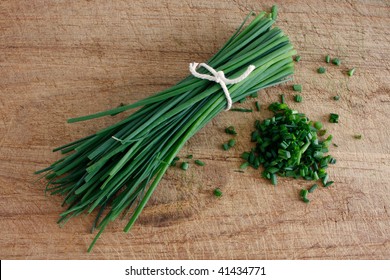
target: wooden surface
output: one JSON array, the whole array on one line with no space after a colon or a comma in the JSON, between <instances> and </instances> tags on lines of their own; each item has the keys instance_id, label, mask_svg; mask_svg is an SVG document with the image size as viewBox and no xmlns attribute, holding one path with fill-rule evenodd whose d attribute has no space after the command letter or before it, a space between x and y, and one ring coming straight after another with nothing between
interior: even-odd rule
<instances>
[{"instance_id":1,"label":"wooden surface","mask_svg":"<svg viewBox=\"0 0 390 280\"><path fill-rule=\"evenodd\" d=\"M249 169L244 173L234 172L241 163L239 155L250 147L248 140L254 120L269 117L269 112L255 113L223 112L188 142L181 155L191 154L207 163L206 167L191 166L187 173L177 169L170 169L130 234L122 233L126 221L115 221L104 233L91 254L85 252L94 235L89 233L92 216L83 216L73 219L63 229L57 226L56 221L61 210L61 197L44 197L44 182L32 184L36 178L32 173L59 158L51 149L92 132L118 120L123 116L76 124L66 124L67 118L91 113L143 98L172 85L186 76L189 62L205 60L217 51L251 9L260 10L269 9L274 1L196 1L186 0L164 1L27 1L1 0L0 8L0 259L390 259L390 146L389 142L390 108L390 9L388 1L279 1L279 25L291 39L302 59L297 65L295 81L303 85L303 103L293 103L291 85L285 85L260 92L258 99L264 106L278 99L278 94L284 92L291 106L307 114L311 119L323 121L339 147L330 149L338 164L328 169L335 182L333 188L316 190L308 206L298 199L299 188L310 186L309 182L281 178L276 188L260 178L259 171ZM237 146L228 152L222 151L219 145L230 138L222 130L229 125L234 125L239 133ZM340 67L326 65L328 72L322 75L315 73L327 53L343 60ZM340 113L340 124L328 124L327 119L329 112ZM223 198L214 198L211 192L216 187L223 189ZM344 73L350 67L358 68L352 78ZM342 96L339 102L331 100L334 95ZM362 134L362 140L353 139L354 134ZM254 106L252 100L242 106Z\"/></svg>"}]
</instances>

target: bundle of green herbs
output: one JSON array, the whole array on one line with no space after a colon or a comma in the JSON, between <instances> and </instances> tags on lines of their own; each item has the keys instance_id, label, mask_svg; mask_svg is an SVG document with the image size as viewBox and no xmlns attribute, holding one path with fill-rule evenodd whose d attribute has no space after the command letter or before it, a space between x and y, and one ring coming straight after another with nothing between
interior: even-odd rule
<instances>
[{"instance_id":1,"label":"bundle of green herbs","mask_svg":"<svg viewBox=\"0 0 390 280\"><path fill-rule=\"evenodd\" d=\"M132 227L175 157L186 142L191 137L226 107L226 99L220 85L214 82L190 76L170 88L134 103L91 115L70 119L70 123L113 115L135 108L140 108L117 123L84 138L54 149L65 155L48 167L35 173L43 173L48 182L45 190L51 193L65 196L63 204L69 206L60 216L59 223L63 224L71 218L80 214L97 212L93 227L99 230L87 251L90 251L108 224L119 216L129 214L129 221L124 229L125 233ZM254 65L255 69L246 79L237 84L227 86L232 100L236 102L257 91L286 81L293 72L293 57L296 53L287 36L277 27L273 27L276 17L276 8L270 16L263 12L257 15L251 13L237 31L207 63L212 68L223 71L227 77L239 76L246 71L249 65Z\"/></svg>"}]
</instances>

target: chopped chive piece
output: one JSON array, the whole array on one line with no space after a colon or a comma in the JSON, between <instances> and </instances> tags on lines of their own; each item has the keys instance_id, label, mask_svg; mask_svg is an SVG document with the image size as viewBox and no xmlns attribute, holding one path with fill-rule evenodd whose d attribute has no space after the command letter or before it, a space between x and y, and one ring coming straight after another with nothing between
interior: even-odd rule
<instances>
[{"instance_id":1,"label":"chopped chive piece","mask_svg":"<svg viewBox=\"0 0 390 280\"><path fill-rule=\"evenodd\" d=\"M213 194L217 197L221 197L222 196L222 192L219 188L215 188L217 189L214 189Z\"/></svg>"},{"instance_id":2,"label":"chopped chive piece","mask_svg":"<svg viewBox=\"0 0 390 280\"><path fill-rule=\"evenodd\" d=\"M327 130L325 129L321 129L323 130L319 130L318 133L319 136L324 136L327 132Z\"/></svg>"},{"instance_id":3,"label":"chopped chive piece","mask_svg":"<svg viewBox=\"0 0 390 280\"><path fill-rule=\"evenodd\" d=\"M341 63L340 59L338 58L334 58L332 61L333 64L339 66Z\"/></svg>"},{"instance_id":4,"label":"chopped chive piece","mask_svg":"<svg viewBox=\"0 0 390 280\"><path fill-rule=\"evenodd\" d=\"M293 87L294 92L295 91L302 92L302 85L300 84L294 84Z\"/></svg>"},{"instance_id":5,"label":"chopped chive piece","mask_svg":"<svg viewBox=\"0 0 390 280\"><path fill-rule=\"evenodd\" d=\"M236 132L234 127L232 126L228 126L230 127L225 128L225 132L228 134L233 135L237 135L237 132Z\"/></svg>"},{"instance_id":6,"label":"chopped chive piece","mask_svg":"<svg viewBox=\"0 0 390 280\"><path fill-rule=\"evenodd\" d=\"M249 166L249 162L245 162L240 165L240 169L245 169Z\"/></svg>"},{"instance_id":7,"label":"chopped chive piece","mask_svg":"<svg viewBox=\"0 0 390 280\"><path fill-rule=\"evenodd\" d=\"M297 55L297 57L296 55L294 59L297 63L298 62L301 60L301 56Z\"/></svg>"},{"instance_id":8,"label":"chopped chive piece","mask_svg":"<svg viewBox=\"0 0 390 280\"><path fill-rule=\"evenodd\" d=\"M295 95L294 98L295 102L299 103L302 102L302 96L298 95Z\"/></svg>"},{"instance_id":9,"label":"chopped chive piece","mask_svg":"<svg viewBox=\"0 0 390 280\"><path fill-rule=\"evenodd\" d=\"M329 118L329 122L332 123L338 123L339 121L339 115L334 113L331 113Z\"/></svg>"},{"instance_id":10,"label":"chopped chive piece","mask_svg":"<svg viewBox=\"0 0 390 280\"><path fill-rule=\"evenodd\" d=\"M310 193L314 192L314 190L318 188L318 184L314 184L313 187L312 185L308 191Z\"/></svg>"},{"instance_id":11,"label":"chopped chive piece","mask_svg":"<svg viewBox=\"0 0 390 280\"><path fill-rule=\"evenodd\" d=\"M258 93L256 92L249 95L251 96L249 97L256 98L258 97Z\"/></svg>"},{"instance_id":12,"label":"chopped chive piece","mask_svg":"<svg viewBox=\"0 0 390 280\"><path fill-rule=\"evenodd\" d=\"M285 98L284 94L282 94L280 95L281 99L281 103L283 104L287 103L285 102Z\"/></svg>"},{"instance_id":13,"label":"chopped chive piece","mask_svg":"<svg viewBox=\"0 0 390 280\"><path fill-rule=\"evenodd\" d=\"M319 67L317 70L318 73L322 74L326 72L326 69L323 67Z\"/></svg>"},{"instance_id":14,"label":"chopped chive piece","mask_svg":"<svg viewBox=\"0 0 390 280\"><path fill-rule=\"evenodd\" d=\"M230 139L228 142L228 146L231 147L233 147L236 143L237 142L233 139Z\"/></svg>"},{"instance_id":15,"label":"chopped chive piece","mask_svg":"<svg viewBox=\"0 0 390 280\"><path fill-rule=\"evenodd\" d=\"M303 188L300 192L300 196L305 203L308 203L309 201L309 199L307 199L308 190L304 189Z\"/></svg>"},{"instance_id":16,"label":"chopped chive piece","mask_svg":"<svg viewBox=\"0 0 390 280\"><path fill-rule=\"evenodd\" d=\"M353 69L348 70L348 76L353 76L355 71L355 68L351 68Z\"/></svg>"},{"instance_id":17,"label":"chopped chive piece","mask_svg":"<svg viewBox=\"0 0 390 280\"><path fill-rule=\"evenodd\" d=\"M180 159L180 158L176 156L172 161L170 165L172 166L176 166L177 161L181 160Z\"/></svg>"},{"instance_id":18,"label":"chopped chive piece","mask_svg":"<svg viewBox=\"0 0 390 280\"><path fill-rule=\"evenodd\" d=\"M182 162L180 167L182 170L186 170L190 167L189 166L188 162Z\"/></svg>"},{"instance_id":19,"label":"chopped chive piece","mask_svg":"<svg viewBox=\"0 0 390 280\"><path fill-rule=\"evenodd\" d=\"M243 98L238 101L240 103L244 103L246 100L246 98Z\"/></svg>"},{"instance_id":20,"label":"chopped chive piece","mask_svg":"<svg viewBox=\"0 0 390 280\"><path fill-rule=\"evenodd\" d=\"M324 187L328 187L334 183L334 181L328 181L324 186Z\"/></svg>"},{"instance_id":21,"label":"chopped chive piece","mask_svg":"<svg viewBox=\"0 0 390 280\"><path fill-rule=\"evenodd\" d=\"M191 155L187 155L186 158L188 159L192 159L193 157L193 155L189 154Z\"/></svg>"},{"instance_id":22,"label":"chopped chive piece","mask_svg":"<svg viewBox=\"0 0 390 280\"><path fill-rule=\"evenodd\" d=\"M250 155L251 154L247 152L243 152L245 153L242 153L241 158L245 160L248 160Z\"/></svg>"},{"instance_id":23,"label":"chopped chive piece","mask_svg":"<svg viewBox=\"0 0 390 280\"><path fill-rule=\"evenodd\" d=\"M359 140L362 139L362 135L358 134L359 135L354 135L354 138Z\"/></svg>"},{"instance_id":24,"label":"chopped chive piece","mask_svg":"<svg viewBox=\"0 0 390 280\"><path fill-rule=\"evenodd\" d=\"M272 20L276 20L277 19L278 9L276 5L273 5L271 9L271 13L272 17L271 15Z\"/></svg>"},{"instance_id":25,"label":"chopped chive piece","mask_svg":"<svg viewBox=\"0 0 390 280\"><path fill-rule=\"evenodd\" d=\"M222 145L223 150L226 150L224 151L229 150L230 146L229 147L228 143L225 143L223 144Z\"/></svg>"},{"instance_id":26,"label":"chopped chive piece","mask_svg":"<svg viewBox=\"0 0 390 280\"><path fill-rule=\"evenodd\" d=\"M202 161L198 159L197 159L193 162L199 166L205 166L205 163Z\"/></svg>"},{"instance_id":27,"label":"chopped chive piece","mask_svg":"<svg viewBox=\"0 0 390 280\"><path fill-rule=\"evenodd\" d=\"M260 108L261 110L259 102L257 100L255 103L256 109L259 113L260 112Z\"/></svg>"},{"instance_id":28,"label":"chopped chive piece","mask_svg":"<svg viewBox=\"0 0 390 280\"><path fill-rule=\"evenodd\" d=\"M277 178L276 174L272 173L270 176L271 182L275 187L277 184Z\"/></svg>"},{"instance_id":29,"label":"chopped chive piece","mask_svg":"<svg viewBox=\"0 0 390 280\"><path fill-rule=\"evenodd\" d=\"M337 95L332 98L336 101L337 101L341 98L339 97L341 96Z\"/></svg>"},{"instance_id":30,"label":"chopped chive piece","mask_svg":"<svg viewBox=\"0 0 390 280\"><path fill-rule=\"evenodd\" d=\"M327 55L325 58L325 62L328 63L330 62L330 55Z\"/></svg>"},{"instance_id":31,"label":"chopped chive piece","mask_svg":"<svg viewBox=\"0 0 390 280\"><path fill-rule=\"evenodd\" d=\"M320 121L316 121L315 123L314 121L314 127L318 130L320 130L323 126L323 125Z\"/></svg>"},{"instance_id":32,"label":"chopped chive piece","mask_svg":"<svg viewBox=\"0 0 390 280\"><path fill-rule=\"evenodd\" d=\"M230 109L230 111L245 112L253 112L253 110L252 109L238 108L234 108Z\"/></svg>"},{"instance_id":33,"label":"chopped chive piece","mask_svg":"<svg viewBox=\"0 0 390 280\"><path fill-rule=\"evenodd\" d=\"M335 147L337 147L339 146L335 143L333 143L334 148Z\"/></svg>"}]
</instances>

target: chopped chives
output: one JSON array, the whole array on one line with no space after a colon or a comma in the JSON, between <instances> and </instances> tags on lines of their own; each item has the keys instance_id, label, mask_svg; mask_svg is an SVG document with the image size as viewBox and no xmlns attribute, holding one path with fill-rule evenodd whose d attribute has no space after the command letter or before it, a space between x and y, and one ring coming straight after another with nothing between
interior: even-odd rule
<instances>
[{"instance_id":1,"label":"chopped chives","mask_svg":"<svg viewBox=\"0 0 390 280\"><path fill-rule=\"evenodd\" d=\"M324 136L327 132L327 130L326 129L322 129L318 131L318 135L320 136Z\"/></svg>"},{"instance_id":2,"label":"chopped chives","mask_svg":"<svg viewBox=\"0 0 390 280\"><path fill-rule=\"evenodd\" d=\"M170 165L172 166L176 166L177 161L181 160L180 159L180 158L176 156L172 161Z\"/></svg>"},{"instance_id":3,"label":"chopped chives","mask_svg":"<svg viewBox=\"0 0 390 280\"><path fill-rule=\"evenodd\" d=\"M334 181L328 181L324 186L324 187L328 187L334 183Z\"/></svg>"},{"instance_id":4,"label":"chopped chives","mask_svg":"<svg viewBox=\"0 0 390 280\"><path fill-rule=\"evenodd\" d=\"M240 169L245 169L249 166L249 162L245 162L240 165Z\"/></svg>"},{"instance_id":5,"label":"chopped chives","mask_svg":"<svg viewBox=\"0 0 390 280\"><path fill-rule=\"evenodd\" d=\"M236 141L234 139L230 139L228 142L228 146L231 148L232 147L236 144Z\"/></svg>"},{"instance_id":6,"label":"chopped chives","mask_svg":"<svg viewBox=\"0 0 390 280\"><path fill-rule=\"evenodd\" d=\"M339 115L334 113L331 113L329 118L329 122L332 123L338 123L339 121Z\"/></svg>"},{"instance_id":7,"label":"chopped chives","mask_svg":"<svg viewBox=\"0 0 390 280\"><path fill-rule=\"evenodd\" d=\"M224 150L226 151L229 150L230 146L227 144L229 143L226 143L222 144L223 151Z\"/></svg>"},{"instance_id":8,"label":"chopped chives","mask_svg":"<svg viewBox=\"0 0 390 280\"><path fill-rule=\"evenodd\" d=\"M351 68L353 69L348 70L348 76L353 76L355 72L355 68Z\"/></svg>"},{"instance_id":9,"label":"chopped chives","mask_svg":"<svg viewBox=\"0 0 390 280\"><path fill-rule=\"evenodd\" d=\"M284 94L282 94L280 95L281 99L281 103L283 104L287 103L285 102L285 98Z\"/></svg>"},{"instance_id":10,"label":"chopped chives","mask_svg":"<svg viewBox=\"0 0 390 280\"><path fill-rule=\"evenodd\" d=\"M230 109L230 111L245 112L253 112L253 110L252 109L238 108L234 108Z\"/></svg>"},{"instance_id":11,"label":"chopped chives","mask_svg":"<svg viewBox=\"0 0 390 280\"><path fill-rule=\"evenodd\" d=\"M339 66L341 63L340 59L338 58L334 58L332 61L333 64Z\"/></svg>"},{"instance_id":12,"label":"chopped chives","mask_svg":"<svg viewBox=\"0 0 390 280\"><path fill-rule=\"evenodd\" d=\"M232 126L228 126L230 127L225 128L225 132L228 134L233 135L237 135L237 132L236 132L234 127Z\"/></svg>"},{"instance_id":13,"label":"chopped chives","mask_svg":"<svg viewBox=\"0 0 390 280\"><path fill-rule=\"evenodd\" d=\"M310 193L314 192L314 190L318 188L318 184L314 184L313 187L312 185L308 191Z\"/></svg>"},{"instance_id":14,"label":"chopped chives","mask_svg":"<svg viewBox=\"0 0 390 280\"><path fill-rule=\"evenodd\" d=\"M302 96L300 95L295 95L294 98L295 102L299 103L302 102Z\"/></svg>"},{"instance_id":15,"label":"chopped chives","mask_svg":"<svg viewBox=\"0 0 390 280\"><path fill-rule=\"evenodd\" d=\"M300 84L294 84L293 86L293 90L296 91L301 92L302 90L302 85Z\"/></svg>"},{"instance_id":16,"label":"chopped chives","mask_svg":"<svg viewBox=\"0 0 390 280\"><path fill-rule=\"evenodd\" d=\"M271 182L275 187L277 184L277 178L276 174L272 173L270 176L271 180Z\"/></svg>"},{"instance_id":17,"label":"chopped chives","mask_svg":"<svg viewBox=\"0 0 390 280\"><path fill-rule=\"evenodd\" d=\"M246 100L246 98L243 98L238 101L240 103L244 103Z\"/></svg>"},{"instance_id":18,"label":"chopped chives","mask_svg":"<svg viewBox=\"0 0 390 280\"><path fill-rule=\"evenodd\" d=\"M326 72L326 69L323 67L319 67L317 70L318 73L322 74Z\"/></svg>"},{"instance_id":19,"label":"chopped chives","mask_svg":"<svg viewBox=\"0 0 390 280\"><path fill-rule=\"evenodd\" d=\"M261 110L259 102L257 100L255 103L256 109L259 113L260 112L260 108Z\"/></svg>"},{"instance_id":20,"label":"chopped chives","mask_svg":"<svg viewBox=\"0 0 390 280\"><path fill-rule=\"evenodd\" d=\"M301 56L297 55L297 57L296 55L294 59L297 63L298 62L301 60Z\"/></svg>"},{"instance_id":21,"label":"chopped chives","mask_svg":"<svg viewBox=\"0 0 390 280\"><path fill-rule=\"evenodd\" d=\"M217 197L221 197L222 196L222 192L219 188L215 188L217 189L214 189L213 194Z\"/></svg>"},{"instance_id":22,"label":"chopped chives","mask_svg":"<svg viewBox=\"0 0 390 280\"><path fill-rule=\"evenodd\" d=\"M258 97L258 93L256 92L249 95L251 96L249 97L256 98Z\"/></svg>"},{"instance_id":23,"label":"chopped chives","mask_svg":"<svg viewBox=\"0 0 390 280\"><path fill-rule=\"evenodd\" d=\"M278 9L276 5L273 5L271 9L272 20L276 20L277 19Z\"/></svg>"},{"instance_id":24,"label":"chopped chives","mask_svg":"<svg viewBox=\"0 0 390 280\"><path fill-rule=\"evenodd\" d=\"M341 96L337 95L332 98L336 101L337 101L341 98L339 97Z\"/></svg>"},{"instance_id":25,"label":"chopped chives","mask_svg":"<svg viewBox=\"0 0 390 280\"><path fill-rule=\"evenodd\" d=\"M199 166L205 166L205 163L202 161L198 159L197 159L193 162Z\"/></svg>"},{"instance_id":26,"label":"chopped chives","mask_svg":"<svg viewBox=\"0 0 390 280\"><path fill-rule=\"evenodd\" d=\"M362 135L358 134L353 136L355 137L354 138L359 140L362 139Z\"/></svg>"},{"instance_id":27,"label":"chopped chives","mask_svg":"<svg viewBox=\"0 0 390 280\"><path fill-rule=\"evenodd\" d=\"M192 159L193 157L193 155L189 154L191 155L187 155L186 158L188 159Z\"/></svg>"},{"instance_id":28,"label":"chopped chives","mask_svg":"<svg viewBox=\"0 0 390 280\"><path fill-rule=\"evenodd\" d=\"M314 121L314 127L318 130L320 130L323 126L323 125L320 121L316 121L315 123Z\"/></svg>"},{"instance_id":29,"label":"chopped chives","mask_svg":"<svg viewBox=\"0 0 390 280\"><path fill-rule=\"evenodd\" d=\"M182 162L180 167L182 170L186 170L190 167L189 166L188 162Z\"/></svg>"},{"instance_id":30,"label":"chopped chives","mask_svg":"<svg viewBox=\"0 0 390 280\"><path fill-rule=\"evenodd\" d=\"M327 55L325 58L325 62L328 63L330 62L330 55Z\"/></svg>"}]
</instances>

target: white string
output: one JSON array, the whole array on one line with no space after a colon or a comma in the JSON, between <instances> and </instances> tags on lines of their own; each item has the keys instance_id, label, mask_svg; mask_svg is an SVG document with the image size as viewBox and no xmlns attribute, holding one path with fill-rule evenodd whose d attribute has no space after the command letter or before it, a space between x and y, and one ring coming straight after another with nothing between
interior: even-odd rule
<instances>
[{"instance_id":1,"label":"white string","mask_svg":"<svg viewBox=\"0 0 390 280\"><path fill-rule=\"evenodd\" d=\"M232 105L232 100L229 92L226 85L239 83L248 77L251 72L256 68L251 64L244 73L239 77L234 79L230 79L226 78L223 71L217 71L208 65L204 63L196 63L194 62L189 64L189 69L192 75L198 78L216 82L220 84L224 92L227 102L227 106L225 111L229 111ZM206 68L212 75L202 74L197 71L198 66Z\"/></svg>"}]
</instances>

